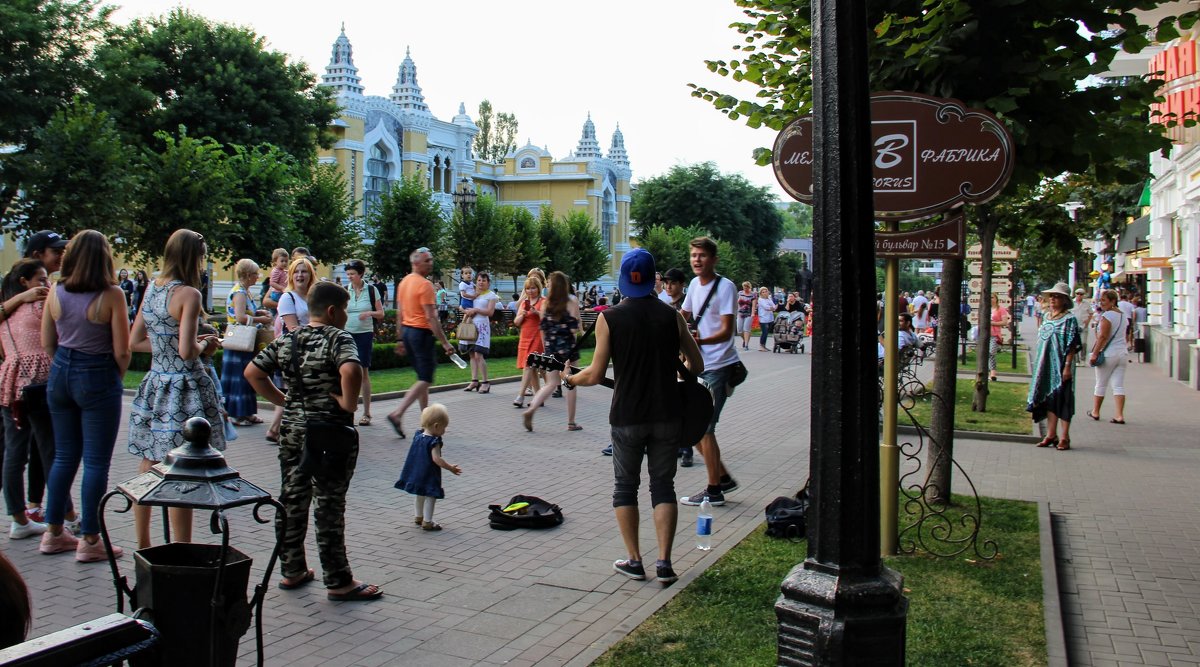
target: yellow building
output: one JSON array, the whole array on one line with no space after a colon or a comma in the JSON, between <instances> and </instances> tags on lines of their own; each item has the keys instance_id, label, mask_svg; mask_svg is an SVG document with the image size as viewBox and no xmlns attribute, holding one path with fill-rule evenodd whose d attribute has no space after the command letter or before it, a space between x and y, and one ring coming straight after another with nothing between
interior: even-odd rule
<instances>
[{"instance_id":1,"label":"yellow building","mask_svg":"<svg viewBox=\"0 0 1200 667\"><path fill-rule=\"evenodd\" d=\"M397 78L389 97L367 96L353 59L351 45L343 29L334 44L321 84L334 90L343 112L332 124L337 140L333 148L322 153L321 161L337 164L347 179L352 197L360 203L359 214L364 216L393 182L413 174L423 175L447 217L453 209L453 193L464 182L478 193L494 196L499 204L526 208L536 216L547 206L559 216L574 210L584 210L598 226L611 257L610 282L617 273L623 252L629 250L630 167L620 128L615 129L607 155L603 154L589 113L577 146L565 157L557 160L545 149L529 143L509 153L500 164L478 159L473 153L473 142L479 130L460 102L458 114L447 122L432 115L417 81L416 66L409 52L399 67Z\"/></svg>"}]
</instances>

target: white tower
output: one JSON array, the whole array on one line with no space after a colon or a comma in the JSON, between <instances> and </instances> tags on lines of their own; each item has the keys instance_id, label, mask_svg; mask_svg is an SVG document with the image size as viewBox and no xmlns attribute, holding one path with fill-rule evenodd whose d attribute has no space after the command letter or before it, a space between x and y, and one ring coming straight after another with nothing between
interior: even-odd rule
<instances>
[{"instance_id":1,"label":"white tower","mask_svg":"<svg viewBox=\"0 0 1200 667\"><path fill-rule=\"evenodd\" d=\"M431 115L422 93L421 89L417 82L416 68L410 54L410 50L406 47L406 56L399 69L397 78L390 100L403 110L424 115Z\"/></svg>"},{"instance_id":2,"label":"white tower","mask_svg":"<svg viewBox=\"0 0 1200 667\"><path fill-rule=\"evenodd\" d=\"M601 151L596 135L595 127L591 119L589 111L588 117L583 127L582 135L575 151L575 158L580 159L597 159L603 157Z\"/></svg>"},{"instance_id":3,"label":"white tower","mask_svg":"<svg viewBox=\"0 0 1200 667\"><path fill-rule=\"evenodd\" d=\"M343 23L341 33L333 45L331 59L325 70L321 84L336 91L337 96L343 95L362 96L364 90L357 69L353 62L351 45L345 33Z\"/></svg>"}]
</instances>

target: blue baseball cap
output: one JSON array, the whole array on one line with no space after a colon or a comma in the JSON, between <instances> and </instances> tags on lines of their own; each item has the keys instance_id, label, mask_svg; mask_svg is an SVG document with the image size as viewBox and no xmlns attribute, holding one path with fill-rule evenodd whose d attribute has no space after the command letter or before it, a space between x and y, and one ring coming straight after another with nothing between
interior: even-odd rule
<instances>
[{"instance_id":1,"label":"blue baseball cap","mask_svg":"<svg viewBox=\"0 0 1200 667\"><path fill-rule=\"evenodd\" d=\"M623 296L631 298L645 297L654 291L656 269L653 256L643 248L636 248L625 253L621 262L618 285Z\"/></svg>"}]
</instances>

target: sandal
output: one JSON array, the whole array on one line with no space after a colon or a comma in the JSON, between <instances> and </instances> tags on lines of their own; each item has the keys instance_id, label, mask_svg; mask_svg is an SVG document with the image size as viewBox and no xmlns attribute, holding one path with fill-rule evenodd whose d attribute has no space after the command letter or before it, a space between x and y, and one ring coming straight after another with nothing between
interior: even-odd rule
<instances>
[{"instance_id":1,"label":"sandal","mask_svg":"<svg viewBox=\"0 0 1200 667\"><path fill-rule=\"evenodd\" d=\"M264 423L264 420L256 415L250 415L244 419L251 424L255 425Z\"/></svg>"},{"instance_id":2,"label":"sandal","mask_svg":"<svg viewBox=\"0 0 1200 667\"><path fill-rule=\"evenodd\" d=\"M1036 447L1043 448L1053 446L1058 443L1058 439L1056 435L1049 435L1043 439L1043 440L1036 444Z\"/></svg>"},{"instance_id":3,"label":"sandal","mask_svg":"<svg viewBox=\"0 0 1200 667\"><path fill-rule=\"evenodd\" d=\"M532 432L533 430L533 413L528 411L523 414L523 423L527 431Z\"/></svg>"},{"instance_id":4,"label":"sandal","mask_svg":"<svg viewBox=\"0 0 1200 667\"><path fill-rule=\"evenodd\" d=\"M379 599L383 595L383 591L379 587L372 584L362 583L353 589L344 593L339 593L329 592L326 597L332 601L367 601Z\"/></svg>"},{"instance_id":5,"label":"sandal","mask_svg":"<svg viewBox=\"0 0 1200 667\"><path fill-rule=\"evenodd\" d=\"M432 521L423 522L422 529L428 531L438 531L442 530L442 526Z\"/></svg>"},{"instance_id":6,"label":"sandal","mask_svg":"<svg viewBox=\"0 0 1200 667\"><path fill-rule=\"evenodd\" d=\"M1110 420L1110 423L1123 425L1126 423L1124 419L1120 419L1114 418Z\"/></svg>"},{"instance_id":7,"label":"sandal","mask_svg":"<svg viewBox=\"0 0 1200 667\"><path fill-rule=\"evenodd\" d=\"M300 588L314 581L315 577L315 571L311 568L303 575L289 584L285 579L281 579L278 584L278 588L284 590L292 590Z\"/></svg>"},{"instance_id":8,"label":"sandal","mask_svg":"<svg viewBox=\"0 0 1200 667\"><path fill-rule=\"evenodd\" d=\"M254 423L246 419L237 418L239 419L231 419L230 422L233 426L238 427L248 427L253 425Z\"/></svg>"},{"instance_id":9,"label":"sandal","mask_svg":"<svg viewBox=\"0 0 1200 667\"><path fill-rule=\"evenodd\" d=\"M396 418L389 414L387 419L400 439L404 439L406 436L402 428L402 418Z\"/></svg>"},{"instance_id":10,"label":"sandal","mask_svg":"<svg viewBox=\"0 0 1200 667\"><path fill-rule=\"evenodd\" d=\"M371 426L371 415L364 415L358 422L358 426Z\"/></svg>"},{"instance_id":11,"label":"sandal","mask_svg":"<svg viewBox=\"0 0 1200 667\"><path fill-rule=\"evenodd\" d=\"M1094 414L1089 410L1085 412L1086 416L1090 418L1095 421L1099 421L1100 420L1100 416L1098 414Z\"/></svg>"},{"instance_id":12,"label":"sandal","mask_svg":"<svg viewBox=\"0 0 1200 667\"><path fill-rule=\"evenodd\" d=\"M1059 441L1056 448L1060 451L1065 451L1070 450L1070 438L1064 438L1060 441Z\"/></svg>"},{"instance_id":13,"label":"sandal","mask_svg":"<svg viewBox=\"0 0 1200 667\"><path fill-rule=\"evenodd\" d=\"M467 387L463 391L465 392L478 391L480 384L477 380L471 380Z\"/></svg>"},{"instance_id":14,"label":"sandal","mask_svg":"<svg viewBox=\"0 0 1200 667\"><path fill-rule=\"evenodd\" d=\"M567 431L576 431L583 430L583 427L573 422L569 422L567 426Z\"/></svg>"},{"instance_id":15,"label":"sandal","mask_svg":"<svg viewBox=\"0 0 1200 667\"><path fill-rule=\"evenodd\" d=\"M517 400L513 401L513 406L516 408L521 409L519 408L524 408L524 404L523 400L518 399L520 400Z\"/></svg>"},{"instance_id":16,"label":"sandal","mask_svg":"<svg viewBox=\"0 0 1200 667\"><path fill-rule=\"evenodd\" d=\"M265 436L266 440L275 443L279 443L279 436L278 432L274 432L268 431Z\"/></svg>"},{"instance_id":17,"label":"sandal","mask_svg":"<svg viewBox=\"0 0 1200 667\"><path fill-rule=\"evenodd\" d=\"M423 517L415 517L414 520L415 525L420 526L422 526L423 522Z\"/></svg>"},{"instance_id":18,"label":"sandal","mask_svg":"<svg viewBox=\"0 0 1200 667\"><path fill-rule=\"evenodd\" d=\"M491 382L485 381L480 384L478 391L481 394L485 394L490 393L490 388Z\"/></svg>"}]
</instances>

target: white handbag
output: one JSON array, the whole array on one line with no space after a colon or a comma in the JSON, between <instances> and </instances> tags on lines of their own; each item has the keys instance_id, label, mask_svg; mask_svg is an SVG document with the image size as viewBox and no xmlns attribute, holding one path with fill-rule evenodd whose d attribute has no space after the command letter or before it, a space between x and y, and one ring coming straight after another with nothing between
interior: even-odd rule
<instances>
[{"instance_id":1,"label":"white handbag","mask_svg":"<svg viewBox=\"0 0 1200 667\"><path fill-rule=\"evenodd\" d=\"M256 345L257 327L253 325L231 324L227 327L222 343L224 348L240 352L252 352L256 350Z\"/></svg>"}]
</instances>

